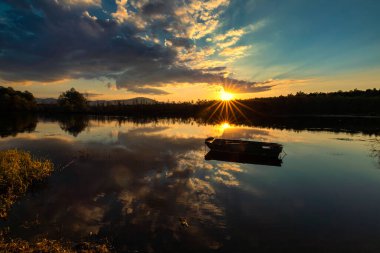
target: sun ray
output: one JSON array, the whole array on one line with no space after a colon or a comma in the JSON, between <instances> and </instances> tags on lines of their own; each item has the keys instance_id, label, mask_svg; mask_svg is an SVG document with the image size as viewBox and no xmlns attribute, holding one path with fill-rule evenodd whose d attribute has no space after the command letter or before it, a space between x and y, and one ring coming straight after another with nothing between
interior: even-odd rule
<instances>
[{"instance_id":1,"label":"sun ray","mask_svg":"<svg viewBox=\"0 0 380 253\"><path fill-rule=\"evenodd\" d=\"M232 122L240 120L238 119L243 119L246 121L250 122L249 117L245 114L249 111L257 113L256 111L250 107L246 105L235 99L235 95L229 92L222 88L220 94L219 101L215 101L208 106L205 110L209 112L207 121L214 121L216 120L220 122Z\"/></svg>"},{"instance_id":2,"label":"sun ray","mask_svg":"<svg viewBox=\"0 0 380 253\"><path fill-rule=\"evenodd\" d=\"M207 121L209 121L215 114L222 105L222 103L220 102L215 104L217 105L217 106L209 117Z\"/></svg>"},{"instance_id":3,"label":"sun ray","mask_svg":"<svg viewBox=\"0 0 380 253\"><path fill-rule=\"evenodd\" d=\"M236 100L234 102L239 105L245 108L254 112L257 112L254 110L250 107L249 107L246 105Z\"/></svg>"},{"instance_id":4,"label":"sun ray","mask_svg":"<svg viewBox=\"0 0 380 253\"><path fill-rule=\"evenodd\" d=\"M243 116L243 118L249 122L250 122L250 120L244 113L235 103L231 103L231 106L233 106L235 110L239 112L239 114Z\"/></svg>"}]
</instances>

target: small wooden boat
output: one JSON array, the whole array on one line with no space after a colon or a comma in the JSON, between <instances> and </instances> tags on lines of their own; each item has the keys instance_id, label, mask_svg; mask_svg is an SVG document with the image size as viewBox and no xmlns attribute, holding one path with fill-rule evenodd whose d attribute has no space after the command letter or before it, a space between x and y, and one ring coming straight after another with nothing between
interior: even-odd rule
<instances>
[{"instance_id":1,"label":"small wooden boat","mask_svg":"<svg viewBox=\"0 0 380 253\"><path fill-rule=\"evenodd\" d=\"M217 139L210 137L205 140L205 143L212 151L229 153L248 154L259 156L267 157L278 158L283 149L283 145L276 143L272 143L252 141L235 140L221 139Z\"/></svg>"},{"instance_id":2,"label":"small wooden boat","mask_svg":"<svg viewBox=\"0 0 380 253\"><path fill-rule=\"evenodd\" d=\"M244 153L233 153L219 152L210 150L205 156L205 160L212 160L239 163L252 164L281 167L282 163L282 157L269 157L265 156L255 155Z\"/></svg>"}]
</instances>

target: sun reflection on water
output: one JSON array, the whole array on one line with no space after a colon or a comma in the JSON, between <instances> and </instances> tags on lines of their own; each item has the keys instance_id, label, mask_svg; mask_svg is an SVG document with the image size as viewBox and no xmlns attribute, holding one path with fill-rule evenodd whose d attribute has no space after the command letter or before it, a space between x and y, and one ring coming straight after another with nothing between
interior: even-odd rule
<instances>
[{"instance_id":1,"label":"sun reflection on water","mask_svg":"<svg viewBox=\"0 0 380 253\"><path fill-rule=\"evenodd\" d=\"M232 128L232 127L229 122L227 122L225 121L218 125L216 125L216 129L217 129L219 137L220 136L222 136L226 130Z\"/></svg>"}]
</instances>

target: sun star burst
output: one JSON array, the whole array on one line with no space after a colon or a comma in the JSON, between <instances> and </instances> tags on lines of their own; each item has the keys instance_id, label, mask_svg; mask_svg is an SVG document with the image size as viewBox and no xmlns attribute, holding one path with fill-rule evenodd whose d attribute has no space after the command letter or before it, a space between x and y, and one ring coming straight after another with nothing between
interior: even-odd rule
<instances>
[{"instance_id":1,"label":"sun star burst","mask_svg":"<svg viewBox=\"0 0 380 253\"><path fill-rule=\"evenodd\" d=\"M224 91L223 89L220 94L220 99L223 101L230 101L234 99L234 95L232 93Z\"/></svg>"}]
</instances>

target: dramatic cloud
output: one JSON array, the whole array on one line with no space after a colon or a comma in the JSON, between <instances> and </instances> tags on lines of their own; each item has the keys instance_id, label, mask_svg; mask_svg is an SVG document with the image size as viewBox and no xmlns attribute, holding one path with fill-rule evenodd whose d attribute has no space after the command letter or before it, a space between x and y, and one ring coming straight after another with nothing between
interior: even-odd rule
<instances>
[{"instance_id":1,"label":"dramatic cloud","mask_svg":"<svg viewBox=\"0 0 380 253\"><path fill-rule=\"evenodd\" d=\"M101 0L56 0L54 1L58 4L71 5L96 5L100 6L101 4Z\"/></svg>"},{"instance_id":2,"label":"dramatic cloud","mask_svg":"<svg viewBox=\"0 0 380 253\"><path fill-rule=\"evenodd\" d=\"M216 32L220 24L219 17L228 5L230 0L187 1L171 0L162 1L156 0L118 0L114 1L86 0L22 0L16 1L6 0L0 7L0 79L7 81L22 82L34 81L41 82L51 82L64 79L107 79L115 83L117 88L125 88L136 93L159 94L167 94L162 87L169 84L186 83L205 83L216 85L228 83L238 86L242 92L263 91L272 88L270 83L261 83L239 80L232 76L227 66L237 58L245 55L249 45L236 45L241 36L251 31L251 27L231 30L219 35Z\"/></svg>"},{"instance_id":3,"label":"dramatic cloud","mask_svg":"<svg viewBox=\"0 0 380 253\"><path fill-rule=\"evenodd\" d=\"M239 47L227 48L223 49L220 54L220 55L234 57L242 56L249 48L249 46L237 46Z\"/></svg>"}]
</instances>

